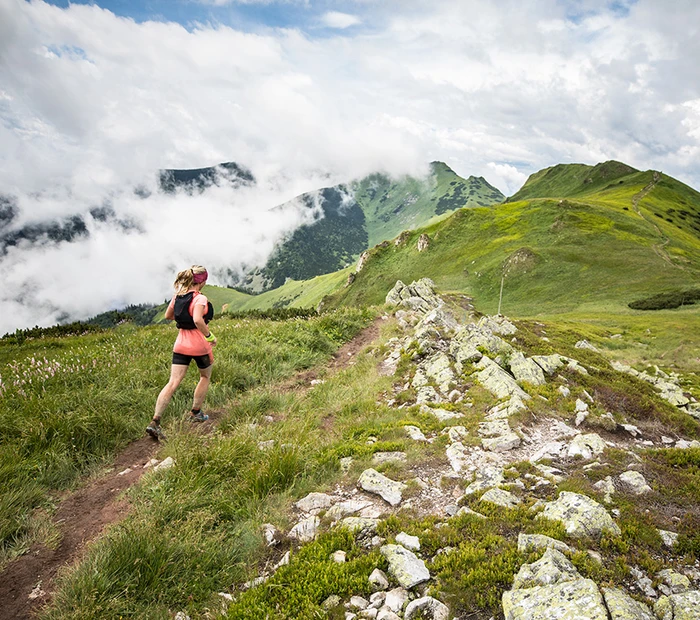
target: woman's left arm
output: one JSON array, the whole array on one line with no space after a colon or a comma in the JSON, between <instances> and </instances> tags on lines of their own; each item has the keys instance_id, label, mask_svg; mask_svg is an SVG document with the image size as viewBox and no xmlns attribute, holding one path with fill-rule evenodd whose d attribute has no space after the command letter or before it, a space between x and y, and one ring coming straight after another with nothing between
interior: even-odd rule
<instances>
[{"instance_id":1,"label":"woman's left arm","mask_svg":"<svg viewBox=\"0 0 700 620\"><path fill-rule=\"evenodd\" d=\"M194 306L193 313L193 320L197 328L202 334L206 339L210 337L211 332L203 318L207 308L206 301L204 305L198 304ZM216 344L216 338L212 342L211 340L212 345Z\"/></svg>"}]
</instances>

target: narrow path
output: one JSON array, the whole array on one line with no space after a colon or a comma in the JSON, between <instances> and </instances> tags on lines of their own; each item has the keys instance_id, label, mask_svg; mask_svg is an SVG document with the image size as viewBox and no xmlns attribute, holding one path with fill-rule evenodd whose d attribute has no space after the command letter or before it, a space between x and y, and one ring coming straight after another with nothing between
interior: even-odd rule
<instances>
[{"instance_id":1,"label":"narrow path","mask_svg":"<svg viewBox=\"0 0 700 620\"><path fill-rule=\"evenodd\" d=\"M646 197L655 187L661 179L660 173L654 170L652 181L633 197L632 202L633 208L637 214L654 228L662 241L661 243L652 245L653 251L663 260L674 268L685 270L685 267L674 262L665 248L671 240L664 235L660 228L657 224L642 213L639 205L642 199Z\"/></svg>"},{"instance_id":2,"label":"narrow path","mask_svg":"<svg viewBox=\"0 0 700 620\"><path fill-rule=\"evenodd\" d=\"M69 565L79 560L83 554L87 544L99 537L107 526L119 522L127 516L130 510L129 502L120 497L122 492L137 483L145 471L143 467L156 453L158 445L148 437L130 443L123 452L119 454L107 472L61 500L53 522L59 529L61 538L57 548L51 549L42 544L33 545L27 553L10 562L0 576L0 620L19 620L33 618L37 611L50 600L55 576L61 567ZM376 319L371 325L361 331L334 354L327 367L329 372L336 372L354 363L356 354L378 337L380 319ZM282 384L283 389L307 388L318 373L318 368L299 373ZM207 432L214 426L207 424ZM212 416L214 424L218 416Z\"/></svg>"}]
</instances>

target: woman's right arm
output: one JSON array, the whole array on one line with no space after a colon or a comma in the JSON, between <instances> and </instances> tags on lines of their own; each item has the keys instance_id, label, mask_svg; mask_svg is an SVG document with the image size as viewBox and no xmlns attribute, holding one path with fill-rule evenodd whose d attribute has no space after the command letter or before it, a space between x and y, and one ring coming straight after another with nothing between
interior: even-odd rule
<instances>
[{"instance_id":1,"label":"woman's right arm","mask_svg":"<svg viewBox=\"0 0 700 620\"><path fill-rule=\"evenodd\" d=\"M175 299L174 296L167 308L165 314L165 319L168 320L174 320L175 316L174 311L174 303Z\"/></svg>"}]
</instances>

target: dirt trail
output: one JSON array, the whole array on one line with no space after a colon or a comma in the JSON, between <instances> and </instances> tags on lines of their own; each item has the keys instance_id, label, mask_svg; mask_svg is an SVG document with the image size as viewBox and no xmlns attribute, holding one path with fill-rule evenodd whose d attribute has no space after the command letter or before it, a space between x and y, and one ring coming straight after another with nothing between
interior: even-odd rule
<instances>
[{"instance_id":1,"label":"dirt trail","mask_svg":"<svg viewBox=\"0 0 700 620\"><path fill-rule=\"evenodd\" d=\"M115 460L107 472L61 500L53 522L59 528L61 539L56 549L51 549L41 544L33 545L28 552L12 561L0 575L0 620L19 620L32 618L39 609L50 600L54 579L59 569L77 561L83 554L86 544L98 537L106 526L116 523L126 517L130 509L129 503L120 497L123 491L137 483L144 471L143 465L153 458L159 445L148 437L131 443ZM335 354L327 367L329 372L335 372L352 364L358 352L378 337L380 318L361 331ZM291 389L308 386L319 372L313 369L299 374L283 384L282 388ZM212 415L212 421L216 423L217 415ZM211 430L212 425L206 424L207 430ZM130 467L130 472L119 475Z\"/></svg>"},{"instance_id":2,"label":"dirt trail","mask_svg":"<svg viewBox=\"0 0 700 620\"><path fill-rule=\"evenodd\" d=\"M654 171L652 181L633 197L632 204L634 209L637 214L654 228L659 236L663 241L659 244L654 244L652 247L653 250L660 258L673 267L685 270L685 267L674 262L665 248L671 240L663 234L663 233L657 224L642 213L639 204L643 198L647 196L655 187L662 177L659 172Z\"/></svg>"}]
</instances>

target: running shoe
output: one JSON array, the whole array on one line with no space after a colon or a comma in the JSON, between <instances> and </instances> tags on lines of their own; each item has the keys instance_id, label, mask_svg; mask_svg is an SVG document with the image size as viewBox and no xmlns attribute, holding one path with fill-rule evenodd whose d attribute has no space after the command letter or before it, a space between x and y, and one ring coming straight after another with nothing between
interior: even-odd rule
<instances>
[{"instance_id":1,"label":"running shoe","mask_svg":"<svg viewBox=\"0 0 700 620\"><path fill-rule=\"evenodd\" d=\"M203 414L200 410L200 412L196 414L191 414L189 419L193 422L203 422L208 420L209 416L207 414Z\"/></svg>"},{"instance_id":2,"label":"running shoe","mask_svg":"<svg viewBox=\"0 0 700 620\"><path fill-rule=\"evenodd\" d=\"M146 431L155 441L166 440L166 437L160 425L152 421L147 428Z\"/></svg>"}]
</instances>

